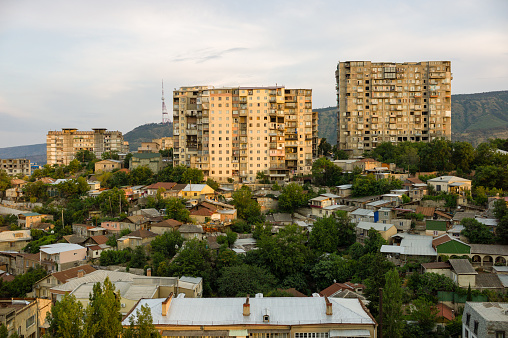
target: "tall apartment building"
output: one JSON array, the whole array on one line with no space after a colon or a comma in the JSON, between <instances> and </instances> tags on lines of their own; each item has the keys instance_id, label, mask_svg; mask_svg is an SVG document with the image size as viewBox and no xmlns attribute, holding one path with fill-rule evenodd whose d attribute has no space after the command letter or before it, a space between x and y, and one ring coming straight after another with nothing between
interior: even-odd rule
<instances>
[{"instance_id":1,"label":"tall apartment building","mask_svg":"<svg viewBox=\"0 0 508 338\"><path fill-rule=\"evenodd\" d=\"M0 159L0 170L4 170L9 176L15 176L19 174L25 176L31 176L31 165L30 160L26 159Z\"/></svg>"},{"instance_id":2,"label":"tall apartment building","mask_svg":"<svg viewBox=\"0 0 508 338\"><path fill-rule=\"evenodd\" d=\"M68 165L75 157L76 152L83 150L87 150L93 152L97 158L101 158L103 153L112 151L120 153L125 153L129 152L128 142L124 141L122 133L118 131L108 131L104 128L94 128L93 131L79 131L74 128L63 128L62 131L49 131L47 135L47 164L52 165Z\"/></svg>"},{"instance_id":3,"label":"tall apartment building","mask_svg":"<svg viewBox=\"0 0 508 338\"><path fill-rule=\"evenodd\" d=\"M194 87L183 87L173 92L174 165L182 164L203 170L205 176L223 182L230 178L242 182L254 181L258 171L264 172L274 180L281 179L297 174L306 174L311 171L312 159L317 151L317 113L312 111L312 89L287 89L281 86L265 87L239 87L217 88L209 86L196 86Z\"/></svg>"},{"instance_id":4,"label":"tall apartment building","mask_svg":"<svg viewBox=\"0 0 508 338\"><path fill-rule=\"evenodd\" d=\"M383 142L421 141L428 142L436 138L451 139L451 83L452 77L450 61L409 62L402 63L358 61L347 61L338 63L336 72L338 112L337 140L339 148L353 155L359 155Z\"/></svg>"}]
</instances>

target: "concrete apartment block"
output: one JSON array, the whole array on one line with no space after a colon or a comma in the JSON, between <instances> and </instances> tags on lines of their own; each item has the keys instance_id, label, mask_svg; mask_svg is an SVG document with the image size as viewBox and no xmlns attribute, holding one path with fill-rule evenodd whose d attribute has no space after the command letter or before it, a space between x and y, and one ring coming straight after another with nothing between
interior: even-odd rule
<instances>
[{"instance_id":1,"label":"concrete apartment block","mask_svg":"<svg viewBox=\"0 0 508 338\"><path fill-rule=\"evenodd\" d=\"M418 141L429 142L437 138L451 139L451 83L452 77L450 61L435 61L398 63L392 62L348 61L338 63L336 72L338 115L338 147L352 155L359 155L374 148L382 142L396 143L406 141Z\"/></svg>"}]
</instances>

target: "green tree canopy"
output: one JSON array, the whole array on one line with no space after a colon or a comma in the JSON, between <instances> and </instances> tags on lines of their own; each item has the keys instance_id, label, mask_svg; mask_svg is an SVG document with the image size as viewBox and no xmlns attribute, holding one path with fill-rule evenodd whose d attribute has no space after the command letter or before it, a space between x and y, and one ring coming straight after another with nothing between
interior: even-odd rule
<instances>
[{"instance_id":1,"label":"green tree canopy","mask_svg":"<svg viewBox=\"0 0 508 338\"><path fill-rule=\"evenodd\" d=\"M383 312L382 328L384 336L388 338L397 338L402 336L404 323L402 315L402 294L403 294L399 275L396 269L392 269L386 273L385 277L386 283L383 292L383 302L382 306Z\"/></svg>"},{"instance_id":2,"label":"green tree canopy","mask_svg":"<svg viewBox=\"0 0 508 338\"><path fill-rule=\"evenodd\" d=\"M464 218L460 223L464 226L464 230L462 230L461 234L467 237L470 243L475 244L489 244L493 243L494 239L494 234L490 231L488 227L480 222L473 218Z\"/></svg>"},{"instance_id":3,"label":"green tree canopy","mask_svg":"<svg viewBox=\"0 0 508 338\"><path fill-rule=\"evenodd\" d=\"M321 218L314 222L313 228L309 238L309 245L315 250L319 252L326 252L330 253L335 252L342 247L347 247L355 242L355 225L351 222L351 218L347 216L347 212L343 211L339 211L333 216Z\"/></svg>"},{"instance_id":4,"label":"green tree canopy","mask_svg":"<svg viewBox=\"0 0 508 338\"><path fill-rule=\"evenodd\" d=\"M246 221L250 224L254 224L263 222L264 218L261 213L260 205L252 198L252 193L250 188L246 186L242 186L242 189L238 190L233 193L233 205L236 207L237 211L238 218L242 219Z\"/></svg>"},{"instance_id":5,"label":"green tree canopy","mask_svg":"<svg viewBox=\"0 0 508 338\"><path fill-rule=\"evenodd\" d=\"M277 279L265 268L243 264L241 265L221 268L220 275L217 281L219 295L223 297L233 297L244 296L248 294L253 295L257 293L266 293L274 288Z\"/></svg>"},{"instance_id":6,"label":"green tree canopy","mask_svg":"<svg viewBox=\"0 0 508 338\"><path fill-rule=\"evenodd\" d=\"M279 210L286 212L294 212L298 208L306 206L308 201L307 194L303 192L303 188L299 184L295 183L290 183L283 188L281 193L279 197Z\"/></svg>"},{"instance_id":7,"label":"green tree canopy","mask_svg":"<svg viewBox=\"0 0 508 338\"><path fill-rule=\"evenodd\" d=\"M190 211L186 208L184 203L182 199L173 197L166 199L162 200L163 207L166 211L166 218L170 219L174 219L184 223L190 221Z\"/></svg>"},{"instance_id":8,"label":"green tree canopy","mask_svg":"<svg viewBox=\"0 0 508 338\"><path fill-rule=\"evenodd\" d=\"M47 322L49 323L49 327L47 330L47 336L54 338L66 338L83 337L83 330L85 311L82 306L81 302L77 301L74 295L65 294L61 300L56 302L52 307L50 312L47 317Z\"/></svg>"},{"instance_id":9,"label":"green tree canopy","mask_svg":"<svg viewBox=\"0 0 508 338\"><path fill-rule=\"evenodd\" d=\"M136 311L135 320L133 315L129 318L130 324L129 328L125 330L122 336L124 338L157 338L161 337L160 334L153 323L153 319L150 307L146 305L142 305L141 308Z\"/></svg>"}]
</instances>

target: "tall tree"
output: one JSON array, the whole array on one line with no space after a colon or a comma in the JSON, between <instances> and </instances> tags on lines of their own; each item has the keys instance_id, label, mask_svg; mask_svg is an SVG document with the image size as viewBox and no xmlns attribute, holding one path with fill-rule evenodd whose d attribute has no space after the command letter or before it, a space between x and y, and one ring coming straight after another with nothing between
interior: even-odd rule
<instances>
[{"instance_id":1,"label":"tall tree","mask_svg":"<svg viewBox=\"0 0 508 338\"><path fill-rule=\"evenodd\" d=\"M390 338L397 338L402 336L404 322L402 316L402 289L399 275L396 269L392 269L386 273L385 277L386 283L383 292L383 302L382 307L383 313L382 324L383 336Z\"/></svg>"},{"instance_id":2,"label":"tall tree","mask_svg":"<svg viewBox=\"0 0 508 338\"><path fill-rule=\"evenodd\" d=\"M279 210L287 212L294 212L298 208L306 206L308 201L307 194L303 192L303 187L296 183L290 183L284 187L279 197Z\"/></svg>"},{"instance_id":3,"label":"tall tree","mask_svg":"<svg viewBox=\"0 0 508 338\"><path fill-rule=\"evenodd\" d=\"M260 207L258 203L252 198L252 193L250 188L246 186L242 186L240 190L235 191L233 194L233 200L232 204L236 207L238 216L238 218L245 220L250 224L262 223L264 221L264 217L262 216Z\"/></svg>"},{"instance_id":4,"label":"tall tree","mask_svg":"<svg viewBox=\"0 0 508 338\"><path fill-rule=\"evenodd\" d=\"M115 287L107 277L102 285L100 282L95 284L89 298L89 303L86 310L85 323L83 332L83 336L87 337L116 338L121 334L122 330L121 320L122 316L120 312L120 296L115 291Z\"/></svg>"},{"instance_id":5,"label":"tall tree","mask_svg":"<svg viewBox=\"0 0 508 338\"><path fill-rule=\"evenodd\" d=\"M190 219L190 214L189 210L185 206L184 201L176 197L172 197L167 199L162 200L163 207L166 211L166 218L173 219L177 220L181 222L188 222Z\"/></svg>"},{"instance_id":6,"label":"tall tree","mask_svg":"<svg viewBox=\"0 0 508 338\"><path fill-rule=\"evenodd\" d=\"M493 243L494 239L494 234L489 230L487 226L473 218L464 218L460 223L464 226L464 230L462 230L461 234L467 237L470 243L475 244L489 244Z\"/></svg>"},{"instance_id":7,"label":"tall tree","mask_svg":"<svg viewBox=\"0 0 508 338\"><path fill-rule=\"evenodd\" d=\"M312 231L309 238L309 244L315 251L331 253L336 251L341 247L345 247L354 243L355 239L355 227L350 218L345 211L338 211L335 216L320 218L314 223Z\"/></svg>"},{"instance_id":8,"label":"tall tree","mask_svg":"<svg viewBox=\"0 0 508 338\"><path fill-rule=\"evenodd\" d=\"M129 320L130 324L129 328L125 330L122 336L124 338L157 338L161 337L160 333L156 330L151 313L150 307L146 305L142 305L141 308L136 311L135 318L132 315Z\"/></svg>"},{"instance_id":9,"label":"tall tree","mask_svg":"<svg viewBox=\"0 0 508 338\"><path fill-rule=\"evenodd\" d=\"M49 325L47 332L50 337L55 338L67 338L82 337L83 327L83 320L85 313L81 302L77 301L74 295L65 295L62 299L54 304L47 318Z\"/></svg>"}]
</instances>

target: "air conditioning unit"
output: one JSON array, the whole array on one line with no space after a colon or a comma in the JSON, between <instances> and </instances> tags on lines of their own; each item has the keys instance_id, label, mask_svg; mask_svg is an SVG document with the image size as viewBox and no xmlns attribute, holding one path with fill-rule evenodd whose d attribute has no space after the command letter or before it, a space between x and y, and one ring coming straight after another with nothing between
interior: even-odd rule
<instances>
[{"instance_id":1,"label":"air conditioning unit","mask_svg":"<svg viewBox=\"0 0 508 338\"><path fill-rule=\"evenodd\" d=\"M126 304L125 303L121 303L121 307L124 308L126 307Z\"/></svg>"}]
</instances>

